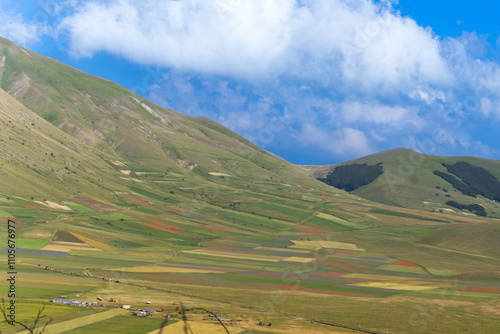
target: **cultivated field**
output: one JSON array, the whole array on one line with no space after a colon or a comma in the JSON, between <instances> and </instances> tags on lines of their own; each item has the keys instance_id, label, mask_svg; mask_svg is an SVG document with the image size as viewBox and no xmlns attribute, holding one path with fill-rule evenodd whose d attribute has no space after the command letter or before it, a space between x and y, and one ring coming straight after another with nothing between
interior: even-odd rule
<instances>
[{"instance_id":1,"label":"cultivated field","mask_svg":"<svg viewBox=\"0 0 500 334\"><path fill-rule=\"evenodd\" d=\"M342 198L301 185L278 186L272 181L255 185L248 191L236 191L228 185L207 193L207 198L196 200L201 187L191 187L179 181L168 186L173 192L162 205L163 197L150 189L131 186L128 192L117 194L116 201L101 205L89 200L67 201L63 204L72 211L54 205L37 209L39 204L25 200L2 200L0 210L17 221L18 320L29 323L39 307L48 305L44 313L52 321L48 328L51 333L96 333L106 328L106 333L158 333L164 317L171 316L164 333L182 333L188 325L193 333L218 333L224 328L205 311L217 313L231 333L297 333L354 333L355 330L336 326L341 325L384 333L456 332L473 328L483 333L493 332L500 324L500 292L498 246L489 236L499 223L495 220L427 213L388 207L346 196ZM52 298L62 296L81 301L98 302L98 307L65 306L51 303ZM149 317L138 317L131 314L145 308L165 309ZM2 324L5 334L22 330ZM123 305L132 305L131 311L118 308ZM453 240L447 240L447 231L452 231ZM7 281L1 280L0 287L7 289ZM157 182L149 176L146 182ZM267 195L274 186L273 196Z\"/></svg>"}]
</instances>

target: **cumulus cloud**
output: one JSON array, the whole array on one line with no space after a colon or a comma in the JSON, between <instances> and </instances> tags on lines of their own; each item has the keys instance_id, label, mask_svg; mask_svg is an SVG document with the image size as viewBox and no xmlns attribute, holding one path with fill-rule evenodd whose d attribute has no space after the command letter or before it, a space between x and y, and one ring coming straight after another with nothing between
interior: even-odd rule
<instances>
[{"instance_id":1,"label":"cumulus cloud","mask_svg":"<svg viewBox=\"0 0 500 334\"><path fill-rule=\"evenodd\" d=\"M209 73L249 75L253 73L261 74L269 72L283 53L288 42L290 19L293 15L294 1L284 0L269 1L265 0L247 1L233 1L229 0L209 1L194 0L172 1L149 0L138 2L126 0L117 0L108 2L87 1L75 13L62 21L61 28L69 33L72 53L76 56L88 57L99 51L106 51L126 57L131 60L145 64L154 64L178 69Z\"/></svg>"},{"instance_id":2,"label":"cumulus cloud","mask_svg":"<svg viewBox=\"0 0 500 334\"><path fill-rule=\"evenodd\" d=\"M204 73L208 75L219 75L258 82L276 80L310 82L345 96L368 96L397 99L403 97L429 104L446 102L457 103L456 89L473 89L480 84L480 80L500 81L500 69L499 64L476 60L478 55L484 54L487 41L484 36L465 32L458 38L441 39L428 28L421 27L411 18L401 16L392 10L392 1L374 2L370 0L319 0L305 4L296 0L219 0L213 1L191 0L148 0L136 2L130 0L90 1L81 2L73 0L76 4L73 12L62 20L59 29L68 36L71 53L76 57L90 57L101 50L124 57L134 62L194 73Z\"/></svg>"},{"instance_id":3,"label":"cumulus cloud","mask_svg":"<svg viewBox=\"0 0 500 334\"><path fill-rule=\"evenodd\" d=\"M140 2L125 0L104 1L85 1L74 13L63 20L61 29L69 33L71 51L75 56L88 57L99 51L106 51L143 64L151 64L184 70L233 76L256 77L274 75L285 75L300 78L320 79L327 83L343 81L371 90L408 89L415 82L426 84L446 84L454 79L440 53L440 43L430 30L422 28L409 18L403 18L392 12L386 2L376 4L368 0L345 1L341 0L318 0L306 5L294 0L221 0L213 1L191 0L173 1L147 0Z\"/></svg>"}]
</instances>

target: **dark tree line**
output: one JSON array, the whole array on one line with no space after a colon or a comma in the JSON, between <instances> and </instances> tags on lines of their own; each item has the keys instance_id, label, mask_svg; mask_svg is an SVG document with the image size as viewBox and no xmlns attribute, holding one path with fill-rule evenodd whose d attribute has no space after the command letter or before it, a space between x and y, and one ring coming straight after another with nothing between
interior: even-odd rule
<instances>
[{"instance_id":1,"label":"dark tree line","mask_svg":"<svg viewBox=\"0 0 500 334\"><path fill-rule=\"evenodd\" d=\"M485 208L478 204L471 204L469 205L457 203L456 201L449 201L445 203L445 204L456 208L462 210L467 210L476 214L480 216L485 216L487 215L485 209Z\"/></svg>"},{"instance_id":2,"label":"dark tree line","mask_svg":"<svg viewBox=\"0 0 500 334\"><path fill-rule=\"evenodd\" d=\"M456 189L460 191L465 195L473 197L476 197L477 191L473 188L466 184L465 184L454 176L443 172L438 171L434 171L434 174L440 177L449 183Z\"/></svg>"},{"instance_id":3,"label":"dark tree line","mask_svg":"<svg viewBox=\"0 0 500 334\"><path fill-rule=\"evenodd\" d=\"M480 195L491 200L500 201L500 183L496 177L483 168L471 165L465 162L458 162L454 164L449 164L443 163L443 166L446 167L447 171L453 175L438 171L434 171L434 174L439 176L451 184L456 189L460 191L465 195L474 197Z\"/></svg>"},{"instance_id":4,"label":"dark tree line","mask_svg":"<svg viewBox=\"0 0 500 334\"><path fill-rule=\"evenodd\" d=\"M376 165L359 164L343 165L337 167L324 178L317 178L321 181L337 188L345 190L350 192L364 185L366 185L372 182L383 173L382 163L381 162Z\"/></svg>"},{"instance_id":5,"label":"dark tree line","mask_svg":"<svg viewBox=\"0 0 500 334\"><path fill-rule=\"evenodd\" d=\"M443 166L447 168L448 172L453 174L460 178L463 182L476 190L478 195L481 195L486 198L493 200L500 201L500 183L496 177L483 168L471 165L465 162L458 162L452 165L450 164L443 164Z\"/></svg>"}]
</instances>

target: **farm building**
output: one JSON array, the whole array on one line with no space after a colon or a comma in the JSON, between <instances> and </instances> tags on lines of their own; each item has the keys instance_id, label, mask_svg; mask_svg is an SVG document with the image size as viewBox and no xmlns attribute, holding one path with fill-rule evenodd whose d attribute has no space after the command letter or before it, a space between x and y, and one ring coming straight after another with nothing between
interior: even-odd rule
<instances>
[{"instance_id":1,"label":"farm building","mask_svg":"<svg viewBox=\"0 0 500 334\"><path fill-rule=\"evenodd\" d=\"M93 307L98 306L98 303L96 302L88 302L84 301L82 302L68 299L64 298L54 298L52 301L53 303L69 305L76 306L90 307L95 306Z\"/></svg>"},{"instance_id":2,"label":"farm building","mask_svg":"<svg viewBox=\"0 0 500 334\"><path fill-rule=\"evenodd\" d=\"M54 303L70 305L76 305L78 306L82 303L77 301L67 299L65 298L55 298L51 301Z\"/></svg>"},{"instance_id":3,"label":"farm building","mask_svg":"<svg viewBox=\"0 0 500 334\"><path fill-rule=\"evenodd\" d=\"M154 313L158 311L155 309L142 309L143 312L152 313Z\"/></svg>"}]
</instances>

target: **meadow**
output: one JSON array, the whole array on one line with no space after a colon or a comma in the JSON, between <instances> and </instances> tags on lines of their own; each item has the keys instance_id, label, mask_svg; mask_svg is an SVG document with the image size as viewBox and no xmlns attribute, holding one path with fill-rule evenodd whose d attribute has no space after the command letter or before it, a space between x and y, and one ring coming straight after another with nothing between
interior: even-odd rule
<instances>
[{"instance_id":1,"label":"meadow","mask_svg":"<svg viewBox=\"0 0 500 334\"><path fill-rule=\"evenodd\" d=\"M483 245L492 245L487 232L497 224L496 220L417 211L388 207L353 197L321 192L301 185L287 185L296 195L290 197L288 191L281 196L257 196L260 187L265 193L272 182L236 192L228 187L211 192L208 199L196 200L199 190L179 183L166 202L160 195L134 185L128 193L118 193L114 201L99 210L75 202L65 201L71 211L52 208L35 209L36 204L24 199L13 203L0 202L0 209L17 220L18 317L19 321L29 322L39 307L48 305L45 312L51 333L91 333L105 327L108 333L152 333L157 330L166 314L171 315L172 332L183 330L183 322L175 308L182 304L222 313L221 317L242 319L228 323L231 333L290 332L304 330L310 333L352 333L356 331L333 326L339 324L385 333L414 333L431 331L435 328L451 333L479 327L485 333L500 324L499 304L500 282L494 274L498 269L497 249ZM194 333L220 329L206 313L187 312ZM72 307L50 303L52 298L61 296L100 303L98 308ZM115 308L130 304L133 308L164 308L165 313L143 318L131 315L130 311ZM14 333L21 328L3 325L5 333ZM439 232L453 230L454 240L444 240L448 234ZM273 324L271 328L257 325L261 321ZM474 241L469 238L471 229L475 230ZM5 290L7 282L2 280L0 286Z\"/></svg>"}]
</instances>

